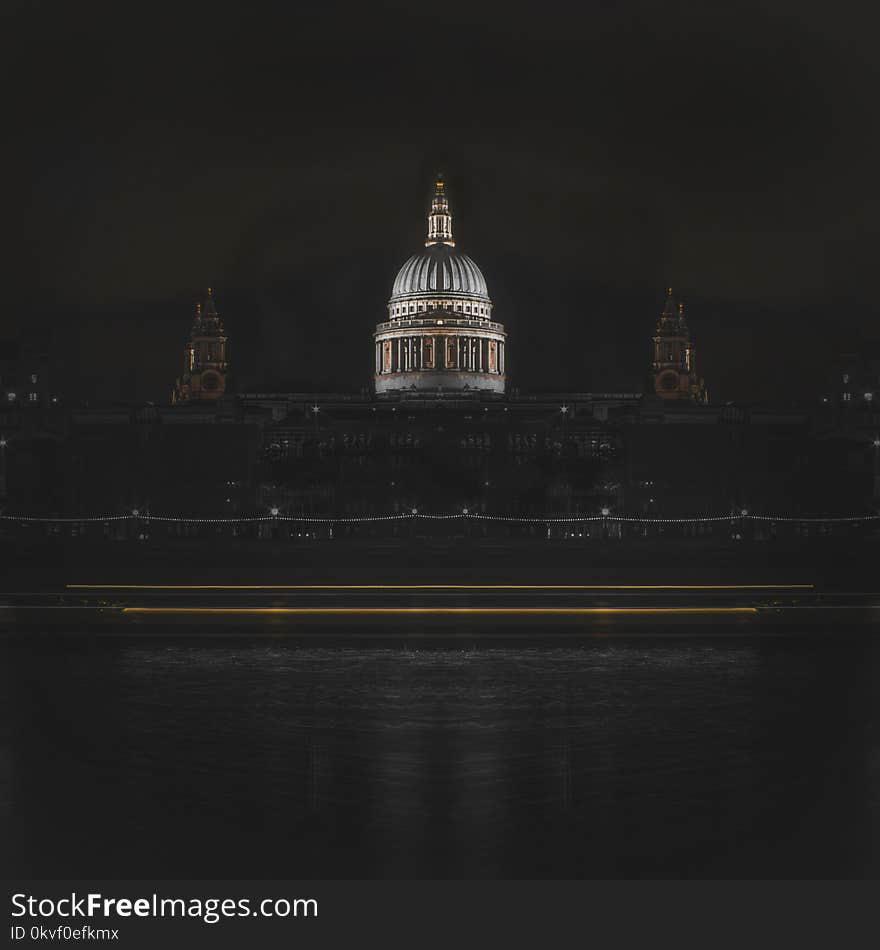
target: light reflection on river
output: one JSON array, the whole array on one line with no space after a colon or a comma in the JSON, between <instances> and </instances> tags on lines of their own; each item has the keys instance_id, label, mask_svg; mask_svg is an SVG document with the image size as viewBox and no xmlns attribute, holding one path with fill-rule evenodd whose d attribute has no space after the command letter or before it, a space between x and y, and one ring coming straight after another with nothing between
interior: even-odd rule
<instances>
[{"instance_id":1,"label":"light reflection on river","mask_svg":"<svg viewBox=\"0 0 880 950\"><path fill-rule=\"evenodd\" d=\"M64 640L2 645L2 808L5 870L18 876L187 877L351 877L877 876L880 768L876 687L880 681L880 654L869 632L853 638L601 639L578 644L411 648L363 645L318 648L280 639L249 642Z\"/></svg>"}]
</instances>

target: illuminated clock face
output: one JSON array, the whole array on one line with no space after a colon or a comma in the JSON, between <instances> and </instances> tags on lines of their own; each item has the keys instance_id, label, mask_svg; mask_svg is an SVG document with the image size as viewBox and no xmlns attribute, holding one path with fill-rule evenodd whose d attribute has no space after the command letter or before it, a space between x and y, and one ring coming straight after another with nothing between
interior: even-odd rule
<instances>
[{"instance_id":1,"label":"illuminated clock face","mask_svg":"<svg viewBox=\"0 0 880 950\"><path fill-rule=\"evenodd\" d=\"M209 391L216 391L219 387L219 379L215 374L209 373L202 376L202 389Z\"/></svg>"},{"instance_id":2,"label":"illuminated clock face","mask_svg":"<svg viewBox=\"0 0 880 950\"><path fill-rule=\"evenodd\" d=\"M660 379L660 388L666 391L672 391L678 389L678 378L675 374L670 373L663 375Z\"/></svg>"}]
</instances>

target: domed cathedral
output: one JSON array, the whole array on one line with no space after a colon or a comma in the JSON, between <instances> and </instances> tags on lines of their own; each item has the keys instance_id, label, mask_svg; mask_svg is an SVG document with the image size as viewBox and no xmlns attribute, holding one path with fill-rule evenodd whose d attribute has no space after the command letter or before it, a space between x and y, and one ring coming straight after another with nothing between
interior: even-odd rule
<instances>
[{"instance_id":1,"label":"domed cathedral","mask_svg":"<svg viewBox=\"0 0 880 950\"><path fill-rule=\"evenodd\" d=\"M228 341L222 322L215 305L213 288L208 288L207 297L203 304L197 304L189 339L185 347L183 375L177 380L172 397L173 404L202 400L217 400L227 392L229 380Z\"/></svg>"},{"instance_id":2,"label":"domed cathedral","mask_svg":"<svg viewBox=\"0 0 880 950\"><path fill-rule=\"evenodd\" d=\"M398 271L388 303L388 320L378 324L374 335L375 353L374 385L377 396L386 397L394 394L419 393L441 395L445 393L480 393L502 396L505 390L506 336L503 325L492 320L492 304L483 274L471 258L456 249L453 233L452 215L442 174L435 178L424 250L410 257Z\"/></svg>"},{"instance_id":3,"label":"domed cathedral","mask_svg":"<svg viewBox=\"0 0 880 950\"><path fill-rule=\"evenodd\" d=\"M667 400L689 400L700 403L708 403L708 396L703 379L696 372L695 348L691 341L690 332L685 315L685 305L674 297L672 288L668 288L665 305L659 317L653 341L653 358L651 374L651 387L656 395Z\"/></svg>"}]
</instances>

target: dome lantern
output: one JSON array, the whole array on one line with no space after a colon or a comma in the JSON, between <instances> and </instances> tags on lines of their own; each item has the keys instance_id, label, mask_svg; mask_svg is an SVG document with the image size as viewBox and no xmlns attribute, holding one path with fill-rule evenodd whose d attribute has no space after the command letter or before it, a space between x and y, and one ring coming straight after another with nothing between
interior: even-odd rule
<instances>
[{"instance_id":1,"label":"dome lantern","mask_svg":"<svg viewBox=\"0 0 880 950\"><path fill-rule=\"evenodd\" d=\"M425 246L429 247L438 244L444 244L450 247L455 247L452 231L452 215L447 197L445 193L445 185L442 173L438 173L435 182L435 192L432 201L431 210L428 215L428 231Z\"/></svg>"}]
</instances>

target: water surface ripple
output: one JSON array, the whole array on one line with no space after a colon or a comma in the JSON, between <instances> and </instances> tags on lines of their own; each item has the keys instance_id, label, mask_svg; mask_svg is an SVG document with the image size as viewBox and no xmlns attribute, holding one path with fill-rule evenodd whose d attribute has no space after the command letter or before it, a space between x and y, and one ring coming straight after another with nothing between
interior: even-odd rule
<instances>
[{"instance_id":1,"label":"water surface ripple","mask_svg":"<svg viewBox=\"0 0 880 950\"><path fill-rule=\"evenodd\" d=\"M10 642L3 645L0 771L5 870L18 876L185 877L877 877L880 748L876 686L880 680L880 653L871 634L848 637L605 638L551 647L537 640L510 645L435 646L305 645L286 640L85 640Z\"/></svg>"}]
</instances>

